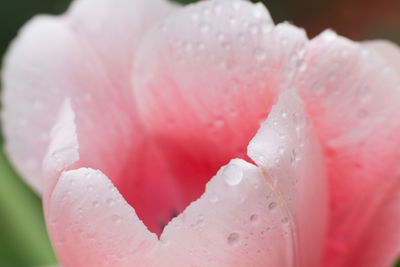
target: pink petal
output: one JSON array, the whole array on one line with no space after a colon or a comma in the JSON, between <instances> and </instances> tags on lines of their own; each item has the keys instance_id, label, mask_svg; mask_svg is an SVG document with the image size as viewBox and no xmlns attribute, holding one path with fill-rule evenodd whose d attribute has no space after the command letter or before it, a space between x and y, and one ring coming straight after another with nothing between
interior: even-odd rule
<instances>
[{"instance_id":1,"label":"pink petal","mask_svg":"<svg viewBox=\"0 0 400 267\"><path fill-rule=\"evenodd\" d=\"M160 226L169 221L173 212L180 211L188 204L181 200L172 177L164 160L150 138L146 137L136 112L129 76L137 45L149 27L175 8L160 0L134 0L98 1L83 0L75 2L67 15L59 18L47 16L37 17L24 27L8 53L3 70L3 119L7 153L24 178L38 191L42 191L42 178L41 163L49 143L50 130L56 122L56 116L65 98L71 99L71 109L75 110L80 161L74 167L89 167L101 170L110 177L130 203L135 202L138 214L154 232L160 232Z\"/></svg>"},{"instance_id":2,"label":"pink petal","mask_svg":"<svg viewBox=\"0 0 400 267\"><path fill-rule=\"evenodd\" d=\"M319 148L309 120L307 120L301 103L293 93L288 93L281 97L278 106L274 108L269 118L250 145L249 151L255 151L257 160L263 154L262 169L237 158L221 169L213 179L207 184L205 193L181 214L170 222L164 230L159 241L150 233L104 174L90 169L81 169L64 171L50 197L43 199L46 203L46 219L55 248L63 266L222 266L293 266L299 261L306 266L318 266L320 256L319 251L323 237L326 198L325 194L324 177ZM281 142L283 149L299 151L292 166L293 153L278 153L271 159L269 148L273 148L280 133L285 133L285 139ZM59 143L56 130L50 147L56 148L58 144L65 148L75 147L74 142ZM71 119L70 112L63 112L58 127L64 123L64 129L68 129ZM281 164L290 164L289 172L283 173ZM277 175L277 184L273 184L269 178L273 175ZM288 119L281 115L283 108L287 108ZM308 226L303 225L305 216L310 216ZM69 153L60 153L59 156L67 160ZM293 199L287 197L288 189ZM58 157L46 159L52 161ZM316 202L308 206L311 200ZM314 248L314 253L309 253Z\"/></svg>"},{"instance_id":3,"label":"pink petal","mask_svg":"<svg viewBox=\"0 0 400 267\"><path fill-rule=\"evenodd\" d=\"M400 233L399 229L400 221L400 184L398 180L394 187L388 190L387 195L383 199L381 203L381 207L377 210L366 229L366 233L361 238L354 249L353 256L347 260L346 266L357 267L361 267L366 266L370 267L393 266L397 263L400 257Z\"/></svg>"},{"instance_id":4,"label":"pink petal","mask_svg":"<svg viewBox=\"0 0 400 267\"><path fill-rule=\"evenodd\" d=\"M309 43L305 57L305 63L292 86L299 88L300 94L307 104L307 110L313 120L325 152L331 198L330 205L330 223L326 251L325 266L356 266L345 264L349 260L356 259L367 253L356 249L362 240L368 236L372 239L374 235L385 235L389 233L373 231L370 225L380 213L388 194L392 194L393 187L399 189L398 180L400 173L399 161L400 157L400 108L400 76L380 56L358 44L337 36L334 32L326 31ZM394 258L393 251L382 251L378 248L384 245L379 242L368 245L385 254L385 257ZM392 227L390 236L384 237L398 239L399 227ZM393 220L391 216L381 220ZM383 261L379 266L384 266Z\"/></svg>"},{"instance_id":5,"label":"pink petal","mask_svg":"<svg viewBox=\"0 0 400 267\"><path fill-rule=\"evenodd\" d=\"M234 157L246 158L246 146L258 129L261 121L265 120L272 104L276 102L277 96L281 90L285 89L293 74L301 49L305 45L306 39L304 32L288 24L281 24L275 27L264 5L237 0L202 1L177 12L148 34L139 49L138 56L132 76L138 107L149 132L156 140L183 189L184 197L188 203L202 194L204 184L220 167Z\"/></svg>"},{"instance_id":6,"label":"pink petal","mask_svg":"<svg viewBox=\"0 0 400 267\"><path fill-rule=\"evenodd\" d=\"M304 111L304 105L294 92L290 91L281 95L278 104L272 108L270 115L248 147L249 155L269 176L270 181L274 184L276 189L280 194L290 212L294 222L297 241L297 252L299 256L299 266L320 266L328 214L328 198L326 184L326 177L323 159L317 136L316 136L312 122Z\"/></svg>"},{"instance_id":7,"label":"pink petal","mask_svg":"<svg viewBox=\"0 0 400 267\"><path fill-rule=\"evenodd\" d=\"M118 88L118 93L123 94L128 100L132 100L132 90L130 82L130 76L137 49L147 31L158 21L179 8L179 6L165 0L112 0L76 0L71 6L65 17L67 24L71 29L99 59L112 80L114 87Z\"/></svg>"},{"instance_id":8,"label":"pink petal","mask_svg":"<svg viewBox=\"0 0 400 267\"><path fill-rule=\"evenodd\" d=\"M399 72L400 72L400 51L399 46L394 43L391 42L386 40L375 40L371 41L368 41L363 43L365 47L374 51L381 55L391 67Z\"/></svg>"},{"instance_id":9,"label":"pink petal","mask_svg":"<svg viewBox=\"0 0 400 267\"><path fill-rule=\"evenodd\" d=\"M50 135L50 143L43 162L44 176L41 178L47 178L44 183L42 188L43 192L44 200L48 200L47 199L53 190L58 180L58 178L61 172L69 167L79 160L79 148L78 139L76 131L75 118L75 114L72 109L70 100L67 98L62 106L58 116L57 123L53 128Z\"/></svg>"},{"instance_id":10,"label":"pink petal","mask_svg":"<svg viewBox=\"0 0 400 267\"><path fill-rule=\"evenodd\" d=\"M63 172L49 200L46 212L46 219L50 236L59 259L63 267L110 266L151 266L146 264L152 261L150 255L157 243L157 236L147 230L143 223L139 220L134 211L125 201L107 177L99 171L84 168Z\"/></svg>"},{"instance_id":11,"label":"pink petal","mask_svg":"<svg viewBox=\"0 0 400 267\"><path fill-rule=\"evenodd\" d=\"M50 128L54 125L57 113L65 98L71 98L72 105L78 111L76 121L79 126L79 138L81 146L81 159L93 167L104 166L103 161L109 161L105 172L112 174L118 173L116 163L127 157L126 152L131 145L120 140L132 140L132 130L137 136L138 126L132 125L132 121L138 121L135 115L132 97L127 97L127 91L131 91L130 82L126 77L130 71L134 53L138 44L149 27L175 8L163 0L130 1L126 0L106 1L79 0L75 2L70 12L64 17L39 16L30 21L21 31L17 39L13 42L4 62L2 77L3 83L3 118L7 152L11 160L22 175L37 191L41 191L41 162L48 144ZM110 150L118 148L122 153L117 157Z\"/></svg>"},{"instance_id":12,"label":"pink petal","mask_svg":"<svg viewBox=\"0 0 400 267\"><path fill-rule=\"evenodd\" d=\"M278 194L264 176L260 169L242 160L236 159L221 169L215 177L207 184L206 191L201 198L193 203L181 214L168 224L161 236L163 248L171 262L176 262L178 266L292 266L295 260L292 224L290 217Z\"/></svg>"}]
</instances>

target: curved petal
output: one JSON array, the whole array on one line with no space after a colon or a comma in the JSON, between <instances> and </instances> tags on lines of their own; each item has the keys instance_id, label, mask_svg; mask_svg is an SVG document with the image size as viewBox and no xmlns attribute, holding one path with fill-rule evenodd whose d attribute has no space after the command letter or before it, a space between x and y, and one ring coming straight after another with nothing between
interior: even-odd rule
<instances>
[{"instance_id":1,"label":"curved petal","mask_svg":"<svg viewBox=\"0 0 400 267\"><path fill-rule=\"evenodd\" d=\"M128 205L107 177L99 171L83 168L64 172L61 176L48 202L48 207L46 211L46 220L51 239L60 261L64 267L105 266L147 266L153 259L149 255L158 242L155 234L149 232L136 215L134 210Z\"/></svg>"},{"instance_id":2,"label":"curved petal","mask_svg":"<svg viewBox=\"0 0 400 267\"><path fill-rule=\"evenodd\" d=\"M386 40L372 40L374 41L369 41L362 43L365 47L374 51L380 55L385 59L387 63L391 65L391 67L399 72L400 72L400 50L399 46L394 43L391 42Z\"/></svg>"},{"instance_id":3,"label":"curved petal","mask_svg":"<svg viewBox=\"0 0 400 267\"><path fill-rule=\"evenodd\" d=\"M307 111L313 119L325 153L331 198L330 205L330 219L325 262L326 266L355 266L346 264L347 259L357 257L355 249L365 236L373 235L368 227L369 223L378 215L384 204L384 200L394 187L398 187L400 148L400 120L400 78L397 72L388 65L382 57L358 44L337 36L332 31L327 31L309 42L302 72L298 73L294 83L303 99L307 104ZM375 243L370 245L378 248L381 244ZM399 227L391 230L399 232ZM392 220L390 216L385 220ZM393 239L398 235L393 234Z\"/></svg>"},{"instance_id":4,"label":"curved petal","mask_svg":"<svg viewBox=\"0 0 400 267\"><path fill-rule=\"evenodd\" d=\"M102 170L117 177L118 169L117 164L129 157L127 152L133 145L122 140L134 140L132 132L137 139L139 129L132 97L127 97L127 92L131 90L130 83L126 77L130 70L137 45L152 24L175 9L162 0L137 1L119 0L114 1L106 0L102 1L80 0L75 2L66 16L62 17L39 16L35 18L24 27L6 55L2 71L3 91L3 124L6 143L6 150L12 161L24 178L39 192L41 191L41 162L48 144L50 128L54 125L57 113L65 98L69 98L77 112L76 122L79 126L79 140L81 147L81 159L93 167L104 166L103 162L107 160L108 166ZM122 151L118 157L111 152L115 149Z\"/></svg>"},{"instance_id":5,"label":"curved petal","mask_svg":"<svg viewBox=\"0 0 400 267\"><path fill-rule=\"evenodd\" d=\"M75 114L72 109L70 100L68 99L64 101L58 116L57 122L52 129L50 136L50 141L49 146L43 161L43 172L45 181L42 188L43 192L44 202L47 203L47 200L54 188L58 179L57 179L61 172L69 167L79 160L79 146L75 122Z\"/></svg>"},{"instance_id":6,"label":"curved petal","mask_svg":"<svg viewBox=\"0 0 400 267\"><path fill-rule=\"evenodd\" d=\"M253 266L268 264L272 266L292 266L294 260L292 237L290 231L290 224L286 222L288 215L262 174L257 167L236 159L220 171L207 186L206 193L166 226L159 243L156 236L150 233L108 179L101 172L88 169L80 169L63 172L49 200L46 218L51 237L61 263L66 267L71 266L185 266L193 265L208 266Z\"/></svg>"},{"instance_id":7,"label":"curved petal","mask_svg":"<svg viewBox=\"0 0 400 267\"><path fill-rule=\"evenodd\" d=\"M157 22L179 8L179 6L167 0L116 0L76 0L71 6L65 16L66 22L71 30L80 38L82 45L86 46L96 54L111 78L114 85L124 97L131 101L132 98L132 89L130 85L130 75L138 47L147 31Z\"/></svg>"},{"instance_id":8,"label":"curved petal","mask_svg":"<svg viewBox=\"0 0 400 267\"><path fill-rule=\"evenodd\" d=\"M320 266L327 223L328 213L328 195L326 185L326 176L321 148L312 122L304 110L304 104L292 90L282 94L277 105L273 107L267 121L263 124L257 134L250 143L248 149L249 156L267 173L275 188L280 194L292 216L299 260L298 266Z\"/></svg>"},{"instance_id":9,"label":"curved petal","mask_svg":"<svg viewBox=\"0 0 400 267\"><path fill-rule=\"evenodd\" d=\"M186 7L165 20L148 34L138 50L138 56L132 76L138 107L149 134L153 136L168 160L174 174L182 185L188 202L201 195L204 184L218 169L232 158L237 157L246 158L246 146L258 129L261 121L265 120L272 104L276 102L278 93L285 88L292 75L307 39L303 31L288 24L281 24L275 27L268 12L262 4L253 4L247 1L216 0L200 2Z\"/></svg>"},{"instance_id":10,"label":"curved petal","mask_svg":"<svg viewBox=\"0 0 400 267\"><path fill-rule=\"evenodd\" d=\"M210 266L238 266L260 264L268 261L273 265L292 266L294 259L293 244L288 214L284 206L280 206L280 199L258 168L241 160L235 160L219 172L207 186L206 193L169 224L163 233L159 242L154 234L149 232L107 177L99 171L85 168L70 170L75 165L70 166L77 158L77 141L74 123L74 114L67 100L59 115L59 121L53 129L51 141L44 165L49 176L43 197L46 221L48 225L50 235L57 253L63 266L186 266L193 263Z\"/></svg>"},{"instance_id":11,"label":"curved petal","mask_svg":"<svg viewBox=\"0 0 400 267\"><path fill-rule=\"evenodd\" d=\"M238 266L294 266L295 258L293 237L288 213L285 207L274 190L265 178L260 169L242 160L236 159L221 169L213 179L207 184L205 193L198 200L194 202L181 214L167 225L161 236L163 248L171 262L179 262L178 266Z\"/></svg>"},{"instance_id":12,"label":"curved petal","mask_svg":"<svg viewBox=\"0 0 400 267\"><path fill-rule=\"evenodd\" d=\"M368 234L363 235L357 244L351 257L348 258L346 262L346 266L357 267L361 267L366 266L370 267L393 266L397 263L400 257L400 233L399 229L400 221L400 183L399 181L392 187L394 188L388 190L387 195L382 201L381 206L376 212L374 217L370 221L367 230Z\"/></svg>"},{"instance_id":13,"label":"curved petal","mask_svg":"<svg viewBox=\"0 0 400 267\"><path fill-rule=\"evenodd\" d=\"M168 224L164 230L159 241L144 226L105 175L98 171L83 168L64 172L59 179L55 188L49 198L45 198L46 218L52 239L63 266L222 266L318 266L325 219L324 174L317 140L312 133L312 126L308 120L298 120L306 117L301 103L293 93L282 96L278 106L273 109L270 117L250 145L249 151L256 150L258 160L264 154L261 169L240 159L232 160L229 164L223 167L207 185L205 193L182 213ZM280 153L271 148L276 144L276 136L283 132L286 134L282 145L285 150L296 150L299 156L289 172L281 172L282 164L292 164L293 153ZM287 108L287 115L296 118L295 120L282 117L281 113L283 108ZM276 163L275 157L269 157L270 151L275 151L280 163ZM268 176L276 173L277 183L273 184ZM61 153L60 156L67 160L69 153ZM308 226L303 225L305 216L308 217ZM72 116L64 116L67 123ZM316 201L309 208L310 201ZM314 253L307 253L315 248Z\"/></svg>"}]
</instances>

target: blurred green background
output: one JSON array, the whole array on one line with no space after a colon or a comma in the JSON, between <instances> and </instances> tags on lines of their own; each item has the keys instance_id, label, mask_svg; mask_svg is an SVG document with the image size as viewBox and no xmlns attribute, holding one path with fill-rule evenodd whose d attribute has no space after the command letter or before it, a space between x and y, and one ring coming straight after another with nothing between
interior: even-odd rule
<instances>
[{"instance_id":1,"label":"blurred green background","mask_svg":"<svg viewBox=\"0 0 400 267\"><path fill-rule=\"evenodd\" d=\"M331 28L345 36L357 40L380 38L390 39L400 44L400 0L265 0L264 2L276 22L287 20L306 29L310 37L327 28ZM57 262L48 239L44 223L40 200L20 179L12 168L1 149L0 154L0 267L35 266L51 265ZM16 35L19 28L35 14L42 13L59 14L66 10L71 0L0 0L0 59L3 56L10 42ZM185 4L197 1L185 0L174 0ZM0 146L2 141L0 137Z\"/></svg>"}]
</instances>

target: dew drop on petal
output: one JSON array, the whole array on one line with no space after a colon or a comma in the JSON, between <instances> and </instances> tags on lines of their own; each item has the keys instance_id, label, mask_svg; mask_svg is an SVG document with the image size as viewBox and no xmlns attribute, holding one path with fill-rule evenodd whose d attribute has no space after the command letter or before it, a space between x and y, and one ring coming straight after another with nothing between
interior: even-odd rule
<instances>
[{"instance_id":1,"label":"dew drop on petal","mask_svg":"<svg viewBox=\"0 0 400 267\"><path fill-rule=\"evenodd\" d=\"M284 218L281 220L282 224L288 224L289 220L286 216L285 218Z\"/></svg>"},{"instance_id":2,"label":"dew drop on petal","mask_svg":"<svg viewBox=\"0 0 400 267\"><path fill-rule=\"evenodd\" d=\"M270 211L274 210L277 206L277 203L275 202L271 202L268 207Z\"/></svg>"},{"instance_id":3,"label":"dew drop on petal","mask_svg":"<svg viewBox=\"0 0 400 267\"><path fill-rule=\"evenodd\" d=\"M114 205L114 200L110 198L111 199L107 199L106 203L107 201L107 205L112 206Z\"/></svg>"},{"instance_id":4,"label":"dew drop on petal","mask_svg":"<svg viewBox=\"0 0 400 267\"><path fill-rule=\"evenodd\" d=\"M206 32L207 34L210 30L210 26L209 25L204 23L204 25L203 23L200 27L200 31L205 34Z\"/></svg>"},{"instance_id":5,"label":"dew drop on petal","mask_svg":"<svg viewBox=\"0 0 400 267\"><path fill-rule=\"evenodd\" d=\"M258 219L259 216L256 214L254 214L250 216L250 221L253 223L255 223Z\"/></svg>"},{"instance_id":6,"label":"dew drop on petal","mask_svg":"<svg viewBox=\"0 0 400 267\"><path fill-rule=\"evenodd\" d=\"M263 62L266 58L266 54L265 50L261 48L257 48L256 50L255 48L254 56L256 60L256 61L261 62Z\"/></svg>"},{"instance_id":7,"label":"dew drop on petal","mask_svg":"<svg viewBox=\"0 0 400 267\"><path fill-rule=\"evenodd\" d=\"M97 208L99 206L99 202L98 201L94 201L92 204L94 208Z\"/></svg>"},{"instance_id":8,"label":"dew drop on petal","mask_svg":"<svg viewBox=\"0 0 400 267\"><path fill-rule=\"evenodd\" d=\"M239 233L234 232L234 233L229 234L229 236L227 238L227 243L230 245L234 245L238 243L240 239L240 237Z\"/></svg>"},{"instance_id":9,"label":"dew drop on petal","mask_svg":"<svg viewBox=\"0 0 400 267\"><path fill-rule=\"evenodd\" d=\"M113 215L112 218L112 222L116 223L120 223L121 221L121 217L118 215Z\"/></svg>"},{"instance_id":10,"label":"dew drop on petal","mask_svg":"<svg viewBox=\"0 0 400 267\"><path fill-rule=\"evenodd\" d=\"M225 167L223 173L225 181L228 185L233 186L238 185L242 180L243 176L243 172L240 167L239 167L235 165L229 165Z\"/></svg>"},{"instance_id":11,"label":"dew drop on petal","mask_svg":"<svg viewBox=\"0 0 400 267\"><path fill-rule=\"evenodd\" d=\"M213 194L211 194L209 198L210 202L213 203L217 203L218 201L219 200L217 195Z\"/></svg>"}]
</instances>

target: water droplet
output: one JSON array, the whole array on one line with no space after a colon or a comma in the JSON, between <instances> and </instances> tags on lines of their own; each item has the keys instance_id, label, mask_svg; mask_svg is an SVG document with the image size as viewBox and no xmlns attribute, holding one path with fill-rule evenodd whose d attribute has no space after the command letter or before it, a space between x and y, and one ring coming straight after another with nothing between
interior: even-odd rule
<instances>
[{"instance_id":1,"label":"water droplet","mask_svg":"<svg viewBox=\"0 0 400 267\"><path fill-rule=\"evenodd\" d=\"M293 149L292 152L291 163L294 164L298 161L302 160L301 159L301 156L300 155L296 149Z\"/></svg>"},{"instance_id":2,"label":"water droplet","mask_svg":"<svg viewBox=\"0 0 400 267\"><path fill-rule=\"evenodd\" d=\"M217 195L213 194L210 194L210 195L209 199L211 203L217 203L219 199Z\"/></svg>"},{"instance_id":3,"label":"water droplet","mask_svg":"<svg viewBox=\"0 0 400 267\"><path fill-rule=\"evenodd\" d=\"M121 221L121 217L118 215L113 215L112 218L112 222L116 223L120 223Z\"/></svg>"},{"instance_id":4,"label":"water droplet","mask_svg":"<svg viewBox=\"0 0 400 267\"><path fill-rule=\"evenodd\" d=\"M225 35L223 33L219 33L217 37L220 42L223 42L225 39Z\"/></svg>"},{"instance_id":5,"label":"water droplet","mask_svg":"<svg viewBox=\"0 0 400 267\"><path fill-rule=\"evenodd\" d=\"M192 51L193 47L191 43L189 42L185 42L185 51L188 53Z\"/></svg>"},{"instance_id":6,"label":"water droplet","mask_svg":"<svg viewBox=\"0 0 400 267\"><path fill-rule=\"evenodd\" d=\"M222 6L220 4L216 4L214 7L214 11L217 15L218 14L222 12Z\"/></svg>"},{"instance_id":7,"label":"water droplet","mask_svg":"<svg viewBox=\"0 0 400 267\"><path fill-rule=\"evenodd\" d=\"M297 133L299 133L301 129L305 127L305 123L306 123L304 116L299 113L298 114L297 112L292 115L294 124L295 124L296 129Z\"/></svg>"},{"instance_id":8,"label":"water droplet","mask_svg":"<svg viewBox=\"0 0 400 267\"><path fill-rule=\"evenodd\" d=\"M256 24L252 24L250 27L250 32L254 35L258 34L259 30L259 28Z\"/></svg>"},{"instance_id":9,"label":"water droplet","mask_svg":"<svg viewBox=\"0 0 400 267\"><path fill-rule=\"evenodd\" d=\"M259 216L256 214L254 214L250 216L250 220L252 223L256 223L254 222L258 221Z\"/></svg>"},{"instance_id":10,"label":"water droplet","mask_svg":"<svg viewBox=\"0 0 400 267\"><path fill-rule=\"evenodd\" d=\"M226 50L230 50L231 49L231 45L227 42L223 42L222 47Z\"/></svg>"},{"instance_id":11,"label":"water droplet","mask_svg":"<svg viewBox=\"0 0 400 267\"><path fill-rule=\"evenodd\" d=\"M94 201L92 204L93 207L96 208L99 206L99 202L98 201Z\"/></svg>"},{"instance_id":12,"label":"water droplet","mask_svg":"<svg viewBox=\"0 0 400 267\"><path fill-rule=\"evenodd\" d=\"M113 206L115 202L111 197L110 199L107 199L106 203L108 204L106 205Z\"/></svg>"},{"instance_id":13,"label":"water droplet","mask_svg":"<svg viewBox=\"0 0 400 267\"><path fill-rule=\"evenodd\" d=\"M334 31L330 30L328 30L324 31L321 35L321 37L322 37L324 41L329 42L334 41L336 39L337 35Z\"/></svg>"},{"instance_id":14,"label":"water droplet","mask_svg":"<svg viewBox=\"0 0 400 267\"><path fill-rule=\"evenodd\" d=\"M264 49L260 48L257 48L255 51L254 55L256 60L256 61L261 62L263 62L266 58L267 55Z\"/></svg>"},{"instance_id":15,"label":"water droplet","mask_svg":"<svg viewBox=\"0 0 400 267\"><path fill-rule=\"evenodd\" d=\"M205 16L209 16L211 13L211 12L210 8L205 8L203 11L203 15Z\"/></svg>"},{"instance_id":16,"label":"water droplet","mask_svg":"<svg viewBox=\"0 0 400 267\"><path fill-rule=\"evenodd\" d=\"M275 202L271 202L268 207L270 211L274 210L277 206L277 203Z\"/></svg>"},{"instance_id":17,"label":"water droplet","mask_svg":"<svg viewBox=\"0 0 400 267\"><path fill-rule=\"evenodd\" d=\"M231 245L237 244L240 239L240 237L239 233L235 233L237 232L229 234L229 236L227 238L227 242L230 246Z\"/></svg>"},{"instance_id":18,"label":"water droplet","mask_svg":"<svg viewBox=\"0 0 400 267\"><path fill-rule=\"evenodd\" d=\"M204 32L204 34L209 32L210 28L210 26L208 24L204 23L202 25L201 23L200 30L203 34Z\"/></svg>"},{"instance_id":19,"label":"water droplet","mask_svg":"<svg viewBox=\"0 0 400 267\"><path fill-rule=\"evenodd\" d=\"M263 13L263 6L261 5L257 5L253 10L253 17L257 19L261 18Z\"/></svg>"},{"instance_id":20,"label":"water droplet","mask_svg":"<svg viewBox=\"0 0 400 267\"><path fill-rule=\"evenodd\" d=\"M233 3L233 7L235 10L239 10L241 6L241 2L240 1L236 1Z\"/></svg>"},{"instance_id":21,"label":"water droplet","mask_svg":"<svg viewBox=\"0 0 400 267\"><path fill-rule=\"evenodd\" d=\"M197 13L193 13L191 17L194 22L197 22L199 19L199 14Z\"/></svg>"},{"instance_id":22,"label":"water droplet","mask_svg":"<svg viewBox=\"0 0 400 267\"><path fill-rule=\"evenodd\" d=\"M205 48L205 47L204 43L200 43L202 42L198 43L197 47L198 47L199 50L204 50Z\"/></svg>"},{"instance_id":23,"label":"water droplet","mask_svg":"<svg viewBox=\"0 0 400 267\"><path fill-rule=\"evenodd\" d=\"M168 239L164 236L162 236L160 237L160 241L164 246L168 246L170 243Z\"/></svg>"},{"instance_id":24,"label":"water droplet","mask_svg":"<svg viewBox=\"0 0 400 267\"><path fill-rule=\"evenodd\" d=\"M231 164L227 166L224 169L223 173L225 181L228 185L233 186L237 185L242 181L243 177L243 173L242 169L239 166Z\"/></svg>"},{"instance_id":25,"label":"water droplet","mask_svg":"<svg viewBox=\"0 0 400 267\"><path fill-rule=\"evenodd\" d=\"M282 118L286 119L285 118L287 117L287 113L284 111L283 110L281 114Z\"/></svg>"},{"instance_id":26,"label":"water droplet","mask_svg":"<svg viewBox=\"0 0 400 267\"><path fill-rule=\"evenodd\" d=\"M289 42L288 41L286 38L284 38L281 40L281 44L284 46L287 46Z\"/></svg>"}]
</instances>

